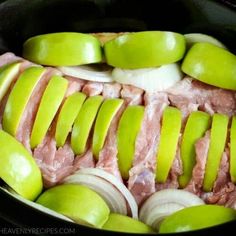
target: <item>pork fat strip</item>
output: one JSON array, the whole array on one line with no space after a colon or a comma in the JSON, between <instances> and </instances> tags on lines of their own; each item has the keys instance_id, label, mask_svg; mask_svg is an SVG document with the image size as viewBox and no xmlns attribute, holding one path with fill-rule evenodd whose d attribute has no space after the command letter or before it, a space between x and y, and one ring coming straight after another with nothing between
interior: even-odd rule
<instances>
[{"instance_id":1,"label":"pork fat strip","mask_svg":"<svg viewBox=\"0 0 236 236\"><path fill-rule=\"evenodd\" d=\"M152 94L145 94L144 98L145 102L145 109L144 116L141 129L136 140L135 149L135 153L134 157L133 166L130 170L129 173L128 187L134 196L138 204L142 203L145 199L155 192L155 177L156 157L157 147L159 143L160 133L160 124L163 111L165 107L169 104L167 95L164 93L154 93Z\"/></svg>"},{"instance_id":2,"label":"pork fat strip","mask_svg":"<svg viewBox=\"0 0 236 236\"><path fill-rule=\"evenodd\" d=\"M41 170L43 177L45 187L50 187L56 184L69 175L73 172L74 168L73 169L74 161L74 154L72 150L68 140L66 142L64 146L57 149L56 145L55 136L56 119L55 117L50 129L46 135L42 143L35 148L34 152L34 156ZM83 84L81 81L70 77L66 77L69 82L68 87L65 98L81 89Z\"/></svg>"},{"instance_id":3,"label":"pork fat strip","mask_svg":"<svg viewBox=\"0 0 236 236\"><path fill-rule=\"evenodd\" d=\"M96 82L92 82L90 81L86 83L83 88L82 92L86 94L87 96L91 96L100 95L102 93L103 89L103 83Z\"/></svg>"},{"instance_id":4,"label":"pork fat strip","mask_svg":"<svg viewBox=\"0 0 236 236\"><path fill-rule=\"evenodd\" d=\"M209 114L220 113L230 116L236 113L236 93L230 90L222 89L206 84L196 80L192 80L190 77L186 77L177 83L172 87L167 90L168 96L171 104L181 110L183 114L184 121L190 113L199 109L200 110L208 112Z\"/></svg>"}]
</instances>

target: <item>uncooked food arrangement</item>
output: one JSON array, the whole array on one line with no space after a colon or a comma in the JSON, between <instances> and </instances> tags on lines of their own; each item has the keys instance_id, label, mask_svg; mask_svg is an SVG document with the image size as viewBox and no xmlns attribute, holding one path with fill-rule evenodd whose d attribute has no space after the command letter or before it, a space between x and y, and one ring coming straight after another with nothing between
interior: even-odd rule
<instances>
[{"instance_id":1,"label":"uncooked food arrangement","mask_svg":"<svg viewBox=\"0 0 236 236\"><path fill-rule=\"evenodd\" d=\"M140 32L100 33L59 32L34 36L24 42L22 58L10 52L0 55L0 177L3 181L2 189L30 206L67 221L105 230L146 234L169 233L197 230L236 220L236 56L223 44L217 39L209 35L199 33L183 34L167 31L142 31Z\"/></svg>"}]
</instances>

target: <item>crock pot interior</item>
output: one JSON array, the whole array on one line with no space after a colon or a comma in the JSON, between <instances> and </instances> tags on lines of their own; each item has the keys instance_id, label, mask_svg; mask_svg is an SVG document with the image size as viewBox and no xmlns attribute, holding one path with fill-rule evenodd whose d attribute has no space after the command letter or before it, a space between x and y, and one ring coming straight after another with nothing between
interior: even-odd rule
<instances>
[{"instance_id":1,"label":"crock pot interior","mask_svg":"<svg viewBox=\"0 0 236 236\"><path fill-rule=\"evenodd\" d=\"M65 31L90 32L111 32L153 30L165 30L174 31L182 33L199 32L206 33L216 37L224 43L232 52L236 53L236 13L235 9L225 6L219 1L195 0L172 0L164 1L146 0L142 1L136 0L56 0L14 0L0 1L0 54L9 50L21 56L22 46L23 42L31 36L43 33ZM10 198L4 193L0 193L0 198L2 202L0 212L1 216L18 225L31 227L35 226L60 226L71 225L51 218L23 206L18 202ZM220 226L214 227L208 230L208 234L216 235L224 233L226 229L236 229L236 224L234 222ZM109 232L91 231L87 228L73 225L77 231L83 233L87 232L99 235L111 235ZM202 230L197 232L185 235L205 235L206 231ZM118 235L118 233L112 233L112 235Z\"/></svg>"}]
</instances>

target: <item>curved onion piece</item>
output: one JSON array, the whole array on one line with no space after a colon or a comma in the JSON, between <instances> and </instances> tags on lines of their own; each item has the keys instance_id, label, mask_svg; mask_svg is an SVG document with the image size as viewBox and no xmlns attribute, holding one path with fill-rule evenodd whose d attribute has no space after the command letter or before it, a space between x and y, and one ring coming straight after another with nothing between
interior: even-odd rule
<instances>
[{"instance_id":1,"label":"curved onion piece","mask_svg":"<svg viewBox=\"0 0 236 236\"><path fill-rule=\"evenodd\" d=\"M201 42L205 42L210 43L222 48L227 49L226 46L217 39L209 35L204 34L200 33L188 33L190 34L185 34L184 36L186 40L187 48L189 48L195 43Z\"/></svg>"},{"instance_id":2,"label":"curved onion piece","mask_svg":"<svg viewBox=\"0 0 236 236\"><path fill-rule=\"evenodd\" d=\"M111 184L105 180L99 177L92 175L83 174L79 173L76 173L64 179L63 183L72 183L84 185L90 188L99 194L105 201L108 205L111 211L112 212L119 213L125 215L127 215L127 209L126 202L122 194Z\"/></svg>"},{"instance_id":3,"label":"curved onion piece","mask_svg":"<svg viewBox=\"0 0 236 236\"><path fill-rule=\"evenodd\" d=\"M66 75L81 79L90 81L99 82L113 82L111 74L112 70L112 68L107 65L103 64L95 64L93 65L86 65L70 67L58 67L59 70Z\"/></svg>"},{"instance_id":4,"label":"curved onion piece","mask_svg":"<svg viewBox=\"0 0 236 236\"><path fill-rule=\"evenodd\" d=\"M196 205L200 205L204 204L204 201L194 194L186 191L185 190L171 189L164 189L166 190L162 190L155 193L146 200L142 206L140 210L140 215L139 213L140 220L153 227L157 230L161 221L167 216L175 212L176 211L186 207L188 207Z\"/></svg>"},{"instance_id":5,"label":"curved onion piece","mask_svg":"<svg viewBox=\"0 0 236 236\"><path fill-rule=\"evenodd\" d=\"M183 74L181 71L180 66L176 63L172 63L174 64L169 64L154 68L136 69L133 70L129 69L114 68L112 72L112 78L119 83L132 85L142 89L148 92L152 92L161 91L165 90L172 86L176 83L183 78Z\"/></svg>"},{"instance_id":6,"label":"curved onion piece","mask_svg":"<svg viewBox=\"0 0 236 236\"><path fill-rule=\"evenodd\" d=\"M109 173L101 169L97 168L85 168L75 172L77 173L90 175L94 175L104 179L109 182L117 188L122 194L126 200L129 206L131 211L132 217L138 219L138 207L136 202L133 196L129 190L128 190L124 184L119 181L116 177Z\"/></svg>"},{"instance_id":7,"label":"curved onion piece","mask_svg":"<svg viewBox=\"0 0 236 236\"><path fill-rule=\"evenodd\" d=\"M8 191L7 189L0 187L0 188L8 194L21 202L22 202L27 205L38 210L47 214L55 217L64 220L71 222L75 222L69 218L59 213L36 203L26 199L19 195L14 191L12 189Z\"/></svg>"}]
</instances>

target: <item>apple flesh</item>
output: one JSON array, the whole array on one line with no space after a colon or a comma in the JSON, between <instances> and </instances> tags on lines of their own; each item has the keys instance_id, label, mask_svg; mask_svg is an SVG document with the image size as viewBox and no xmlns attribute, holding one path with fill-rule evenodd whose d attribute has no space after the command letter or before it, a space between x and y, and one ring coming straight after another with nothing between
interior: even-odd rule
<instances>
[{"instance_id":1,"label":"apple flesh","mask_svg":"<svg viewBox=\"0 0 236 236\"><path fill-rule=\"evenodd\" d=\"M124 100L120 99L108 99L103 102L99 111L96 119L95 124L92 142L92 147L93 155L94 155L96 159L98 159L99 153L103 146L106 138L109 127L114 117L122 105Z\"/></svg>"},{"instance_id":2,"label":"apple flesh","mask_svg":"<svg viewBox=\"0 0 236 236\"><path fill-rule=\"evenodd\" d=\"M97 114L103 100L103 96L92 96L87 99L83 105L76 119L72 130L71 139L71 145L72 149L76 155L78 155L84 153L86 148L87 141L90 133Z\"/></svg>"},{"instance_id":3,"label":"apple flesh","mask_svg":"<svg viewBox=\"0 0 236 236\"><path fill-rule=\"evenodd\" d=\"M84 64L95 63L101 62L102 58L102 52L100 43L98 39L91 35L88 34L63 32L61 33L55 33L40 35L33 37L29 39L24 43L23 50L23 57L29 60L43 65L60 66L75 66Z\"/></svg>"},{"instance_id":4,"label":"apple flesh","mask_svg":"<svg viewBox=\"0 0 236 236\"><path fill-rule=\"evenodd\" d=\"M56 113L57 112L66 92L68 84L68 81L62 77L55 75L53 75L46 88L42 97L36 117L33 127L30 140L31 148L33 149L42 142L53 119Z\"/></svg>"},{"instance_id":5,"label":"apple flesh","mask_svg":"<svg viewBox=\"0 0 236 236\"><path fill-rule=\"evenodd\" d=\"M185 39L183 35L177 33L160 31L146 31L142 32L132 33L127 33L105 43L104 48L105 56L108 64L117 67L125 69L135 69L149 67L154 67L172 63L179 61L184 56L185 50Z\"/></svg>"},{"instance_id":6,"label":"apple flesh","mask_svg":"<svg viewBox=\"0 0 236 236\"><path fill-rule=\"evenodd\" d=\"M78 223L90 226L101 228L108 218L110 212L109 208L105 202L97 193L85 186L80 185L76 184L64 184L48 189L44 193L40 195L36 202L46 207L66 216Z\"/></svg>"},{"instance_id":7,"label":"apple flesh","mask_svg":"<svg viewBox=\"0 0 236 236\"><path fill-rule=\"evenodd\" d=\"M0 101L1 101L3 97L4 97L10 86L13 81L19 73L20 71L20 64L22 63L13 63L4 66L0 68Z\"/></svg>"},{"instance_id":8,"label":"apple flesh","mask_svg":"<svg viewBox=\"0 0 236 236\"><path fill-rule=\"evenodd\" d=\"M210 144L208 152L204 178L203 185L203 190L207 192L211 191L213 187L215 180L216 180L219 168L222 155L224 151L225 146L227 137L228 125L229 118L225 115L221 114L214 114L212 119L212 123L210 140Z\"/></svg>"},{"instance_id":9,"label":"apple flesh","mask_svg":"<svg viewBox=\"0 0 236 236\"><path fill-rule=\"evenodd\" d=\"M196 79L208 84L227 89L236 90L236 56L228 51L224 49L209 43L195 43L188 52L184 59L182 66L182 70L188 75Z\"/></svg>"},{"instance_id":10,"label":"apple flesh","mask_svg":"<svg viewBox=\"0 0 236 236\"><path fill-rule=\"evenodd\" d=\"M201 229L214 226L225 223L231 221L236 220L236 211L233 209L215 205L201 205L185 208L171 215L164 220L161 224L159 233L171 233L182 232Z\"/></svg>"},{"instance_id":11,"label":"apple flesh","mask_svg":"<svg viewBox=\"0 0 236 236\"><path fill-rule=\"evenodd\" d=\"M164 110L162 120L162 125L160 137L160 141L157 154L156 180L156 181L160 183L164 183L165 182L167 178L174 159L176 154L177 146L180 133L181 126L182 120L182 116L181 111L176 108L172 107L168 107Z\"/></svg>"},{"instance_id":12,"label":"apple flesh","mask_svg":"<svg viewBox=\"0 0 236 236\"><path fill-rule=\"evenodd\" d=\"M154 233L154 230L149 226L140 221L127 216L114 213L111 213L109 216L108 220L106 222L103 226L102 229L119 232L133 233L152 234Z\"/></svg>"},{"instance_id":13,"label":"apple flesh","mask_svg":"<svg viewBox=\"0 0 236 236\"><path fill-rule=\"evenodd\" d=\"M74 93L67 98L63 105L59 114L56 127L55 138L57 146L58 147L59 147L63 146L75 120L86 98L86 95L82 93Z\"/></svg>"},{"instance_id":14,"label":"apple flesh","mask_svg":"<svg viewBox=\"0 0 236 236\"><path fill-rule=\"evenodd\" d=\"M197 112L192 112L189 117L186 124L183 135L180 150L183 169L183 173L179 178L178 180L181 188L184 188L189 182L192 176L192 171L194 166L196 162L195 157L196 156L195 149L195 145L196 141L202 137L209 128L210 126L210 115L206 113L199 111L195 111Z\"/></svg>"},{"instance_id":15,"label":"apple flesh","mask_svg":"<svg viewBox=\"0 0 236 236\"><path fill-rule=\"evenodd\" d=\"M3 129L7 132L11 134L12 136L16 136L17 131L20 121L25 109L28 102L34 90L42 76L45 71L45 69L41 67L30 67L23 72L15 84L10 94L6 104L3 116Z\"/></svg>"},{"instance_id":16,"label":"apple flesh","mask_svg":"<svg viewBox=\"0 0 236 236\"><path fill-rule=\"evenodd\" d=\"M128 106L122 115L118 126L117 135L118 162L119 168L121 174L124 179L128 179L129 175L129 171L132 166L133 159L134 157L135 147L135 143L137 135L141 127L141 125L144 113L144 107L142 106Z\"/></svg>"},{"instance_id":17,"label":"apple flesh","mask_svg":"<svg viewBox=\"0 0 236 236\"><path fill-rule=\"evenodd\" d=\"M232 122L230 132L230 171L231 181L234 183L236 183L236 118L235 115L232 119Z\"/></svg>"},{"instance_id":18,"label":"apple flesh","mask_svg":"<svg viewBox=\"0 0 236 236\"><path fill-rule=\"evenodd\" d=\"M34 159L24 147L23 145L10 135L0 129L0 144L1 148L0 157L0 178L7 184L16 192L23 197L29 200L33 200L41 193L43 184L42 183L42 178L41 173Z\"/></svg>"}]
</instances>

